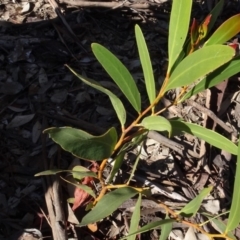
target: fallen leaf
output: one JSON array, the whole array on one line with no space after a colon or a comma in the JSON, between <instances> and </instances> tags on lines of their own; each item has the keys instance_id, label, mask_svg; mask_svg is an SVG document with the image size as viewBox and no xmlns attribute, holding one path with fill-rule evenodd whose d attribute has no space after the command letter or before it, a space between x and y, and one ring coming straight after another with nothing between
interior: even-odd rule
<instances>
[{"instance_id":1,"label":"fallen leaf","mask_svg":"<svg viewBox=\"0 0 240 240\"><path fill-rule=\"evenodd\" d=\"M14 95L20 92L23 88L23 87L20 83L16 82L7 82L3 83L0 89L0 93L2 93L8 95Z\"/></svg>"},{"instance_id":2,"label":"fallen leaf","mask_svg":"<svg viewBox=\"0 0 240 240\"><path fill-rule=\"evenodd\" d=\"M31 121L35 115L36 114L28 114L30 115L26 115L18 116L14 117L10 123L8 124L7 129L18 127L27 123Z\"/></svg>"},{"instance_id":3,"label":"fallen leaf","mask_svg":"<svg viewBox=\"0 0 240 240\"><path fill-rule=\"evenodd\" d=\"M74 199L74 203L72 207L73 212L75 210L82 205L83 205L83 204L87 199L89 196L89 194L83 190L79 188L75 188L74 197L75 197Z\"/></svg>"}]
</instances>

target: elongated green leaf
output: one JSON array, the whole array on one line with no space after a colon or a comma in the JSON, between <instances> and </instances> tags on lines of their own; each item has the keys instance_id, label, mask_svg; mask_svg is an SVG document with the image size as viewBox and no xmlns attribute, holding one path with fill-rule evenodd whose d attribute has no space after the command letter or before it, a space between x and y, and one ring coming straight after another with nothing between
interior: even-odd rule
<instances>
[{"instance_id":1,"label":"elongated green leaf","mask_svg":"<svg viewBox=\"0 0 240 240\"><path fill-rule=\"evenodd\" d=\"M69 152L78 157L89 160L94 160L99 161L110 157L117 142L117 136L116 129L114 128L109 129L106 133L100 136L93 136L86 132L81 130L68 127L64 127L62 128L50 128L45 130L44 133L48 133L52 140L59 144L63 149Z\"/></svg>"},{"instance_id":2,"label":"elongated green leaf","mask_svg":"<svg viewBox=\"0 0 240 240\"><path fill-rule=\"evenodd\" d=\"M141 195L140 193L132 215L130 225L129 234L130 234L137 231L138 229L138 227L140 219L141 202ZM137 234L134 234L128 237L127 236L127 240L135 240Z\"/></svg>"},{"instance_id":3,"label":"elongated green leaf","mask_svg":"<svg viewBox=\"0 0 240 240\"><path fill-rule=\"evenodd\" d=\"M202 202L207 195L212 191L213 187L207 187L209 188L205 188L192 200L184 207L177 213L180 214L180 215L189 217L195 215L200 207L202 203Z\"/></svg>"},{"instance_id":4,"label":"elongated green leaf","mask_svg":"<svg viewBox=\"0 0 240 240\"><path fill-rule=\"evenodd\" d=\"M132 167L131 173L127 182L128 186L129 185L131 181L134 176L136 170L140 159L141 153L143 146L143 142L141 142L140 145L140 149L138 151L137 156L134 163L133 168Z\"/></svg>"},{"instance_id":5,"label":"elongated green leaf","mask_svg":"<svg viewBox=\"0 0 240 240\"><path fill-rule=\"evenodd\" d=\"M84 226L91 223L94 223L108 216L116 210L122 203L131 198L138 193L135 189L128 187L123 187L125 188L120 188L113 191L109 193L102 197L102 198L97 204L89 213L84 216L79 226Z\"/></svg>"},{"instance_id":6,"label":"elongated green leaf","mask_svg":"<svg viewBox=\"0 0 240 240\"><path fill-rule=\"evenodd\" d=\"M175 62L179 55L182 50L185 41L188 33L192 4L192 0L185 0L177 1L179 0L174 0L172 3L172 8L170 18L169 35L168 42L169 62L168 69L168 73L170 73Z\"/></svg>"},{"instance_id":7,"label":"elongated green leaf","mask_svg":"<svg viewBox=\"0 0 240 240\"><path fill-rule=\"evenodd\" d=\"M74 179L80 180L87 176L97 178L97 177L96 173L93 172L86 168L82 166L75 166L72 170L71 172L73 176Z\"/></svg>"},{"instance_id":8,"label":"elongated green leaf","mask_svg":"<svg viewBox=\"0 0 240 240\"><path fill-rule=\"evenodd\" d=\"M107 179L108 183L111 183L115 175L119 170L122 165L124 159L125 151L121 151L115 158L114 161L115 159L114 165L110 174L110 177Z\"/></svg>"},{"instance_id":9,"label":"elongated green leaf","mask_svg":"<svg viewBox=\"0 0 240 240\"><path fill-rule=\"evenodd\" d=\"M238 149L237 160L235 178L234 185L234 189L233 193L232 202L229 215L228 221L225 232L227 233L228 232L233 230L238 227L238 226L240 222L240 214L239 216L240 208L240 190L239 186L240 180L240 140L238 144Z\"/></svg>"},{"instance_id":10,"label":"elongated green leaf","mask_svg":"<svg viewBox=\"0 0 240 240\"><path fill-rule=\"evenodd\" d=\"M214 218L211 216L205 213L202 213L202 215L206 216L210 221L215 229L221 233L225 233L224 232L226 228L226 224L222 222L222 221L215 217ZM233 240L237 240L231 232L228 232L227 235L229 237Z\"/></svg>"},{"instance_id":11,"label":"elongated green leaf","mask_svg":"<svg viewBox=\"0 0 240 240\"><path fill-rule=\"evenodd\" d=\"M99 44L95 43L94 43L90 46L92 46L92 50L95 56L100 63L106 71L111 77L121 90L131 104L138 113L140 113L141 109L141 103L140 94L138 90L135 82L132 76L127 69L118 58L114 55L108 50Z\"/></svg>"},{"instance_id":12,"label":"elongated green leaf","mask_svg":"<svg viewBox=\"0 0 240 240\"><path fill-rule=\"evenodd\" d=\"M52 170L48 170L35 174L35 176L42 176L51 175L55 175L59 173L66 172L72 173L74 177L75 178L79 180L83 179L85 177L89 177L87 176L97 178L97 176L94 172L87 170L89 171L80 171L66 170L54 169Z\"/></svg>"},{"instance_id":13,"label":"elongated green leaf","mask_svg":"<svg viewBox=\"0 0 240 240\"><path fill-rule=\"evenodd\" d=\"M171 231L172 231L173 226L172 222L168 222L170 223L164 224L161 228L161 234L159 240L167 240L169 236ZM165 219L165 220L169 219L169 218L168 214Z\"/></svg>"},{"instance_id":14,"label":"elongated green leaf","mask_svg":"<svg viewBox=\"0 0 240 240\"><path fill-rule=\"evenodd\" d=\"M109 96L110 100L115 111L122 126L124 126L124 125L126 121L126 111L120 99L114 94L107 89L101 86L100 84L93 80L83 76L74 71L74 70L67 65L66 65L73 74L75 75L86 84L104 93Z\"/></svg>"},{"instance_id":15,"label":"elongated green leaf","mask_svg":"<svg viewBox=\"0 0 240 240\"><path fill-rule=\"evenodd\" d=\"M220 0L211 11L209 14L211 15L211 19L209 24L208 27L208 32L210 32L215 23L223 8L224 4L224 0Z\"/></svg>"},{"instance_id":16,"label":"elongated green leaf","mask_svg":"<svg viewBox=\"0 0 240 240\"><path fill-rule=\"evenodd\" d=\"M172 127L170 123L166 118L159 116L150 116L145 118L144 118L141 123L141 125L145 127L145 128L149 130L164 131L168 131L170 135L172 131Z\"/></svg>"},{"instance_id":17,"label":"elongated green leaf","mask_svg":"<svg viewBox=\"0 0 240 240\"><path fill-rule=\"evenodd\" d=\"M230 60L234 57L235 51L231 47L219 45L212 45L214 46L209 46L198 50L187 56L176 68L173 72L166 87L165 91L175 88L183 86L187 86L195 81L201 77L205 76L205 75L219 67Z\"/></svg>"},{"instance_id":18,"label":"elongated green leaf","mask_svg":"<svg viewBox=\"0 0 240 240\"><path fill-rule=\"evenodd\" d=\"M225 64L211 73L206 77L202 80L187 93L183 96L183 98L178 102L181 102L200 92L204 90L212 87L223 81L236 74L239 72L240 72L240 57L236 57L238 58L235 58L231 61Z\"/></svg>"},{"instance_id":19,"label":"elongated green leaf","mask_svg":"<svg viewBox=\"0 0 240 240\"><path fill-rule=\"evenodd\" d=\"M83 190L88 193L88 194L94 198L96 198L96 196L93 190L88 186L83 184L75 183L69 181L65 179L66 183L67 181L68 183L73 185L78 188Z\"/></svg>"},{"instance_id":20,"label":"elongated green leaf","mask_svg":"<svg viewBox=\"0 0 240 240\"><path fill-rule=\"evenodd\" d=\"M43 171L34 175L35 176L44 176L51 175L55 175L62 172L68 172L69 170L54 169L50 170Z\"/></svg>"},{"instance_id":21,"label":"elongated green leaf","mask_svg":"<svg viewBox=\"0 0 240 240\"><path fill-rule=\"evenodd\" d=\"M131 234L131 235L129 234L128 236L134 235L133 234L143 233L151 230L157 228L161 227L166 224L172 223L176 220L170 219L164 219L164 220L153 222L150 223L144 226L137 231ZM119 240L121 240L125 239L128 237L124 237Z\"/></svg>"},{"instance_id":22,"label":"elongated green leaf","mask_svg":"<svg viewBox=\"0 0 240 240\"><path fill-rule=\"evenodd\" d=\"M240 14L238 14L234 16L225 21L212 35L206 42L203 47L215 44L222 44L226 42L236 35L240 32L240 23L239 25L240 19Z\"/></svg>"},{"instance_id":23,"label":"elongated green leaf","mask_svg":"<svg viewBox=\"0 0 240 240\"><path fill-rule=\"evenodd\" d=\"M135 27L135 32L138 49L139 54L142 67L144 75L145 82L148 95L150 103L151 104L153 103L156 97L156 92L155 83L151 61L146 43L142 32L139 26L137 24Z\"/></svg>"},{"instance_id":24,"label":"elongated green leaf","mask_svg":"<svg viewBox=\"0 0 240 240\"><path fill-rule=\"evenodd\" d=\"M226 151L235 155L237 155L237 146L232 142L228 139L218 133L203 127L196 124L184 122L176 120L169 120L172 125L172 127L173 135L180 134L178 133L185 132L194 135L205 141L210 144L220 149L222 149Z\"/></svg>"}]
</instances>

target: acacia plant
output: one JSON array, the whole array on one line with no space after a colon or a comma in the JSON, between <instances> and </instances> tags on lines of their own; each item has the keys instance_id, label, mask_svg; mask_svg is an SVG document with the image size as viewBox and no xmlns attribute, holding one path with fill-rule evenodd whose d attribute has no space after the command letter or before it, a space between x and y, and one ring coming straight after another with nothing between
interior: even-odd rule
<instances>
[{"instance_id":1,"label":"acacia plant","mask_svg":"<svg viewBox=\"0 0 240 240\"><path fill-rule=\"evenodd\" d=\"M233 197L227 225L214 218L209 217L209 221L214 221L219 228L219 234L213 234L205 232L201 224L192 223L186 216L191 217L197 213L203 200L212 190L211 186L202 190L197 196L178 212L172 210L162 202L157 203L166 210L166 219L151 223L138 230L138 224L140 217L141 196L146 194L146 189L131 187L130 182L132 175L125 185L112 185L112 180L122 163L126 152L129 148L141 143L147 131L154 130L161 132L167 132L169 137L177 134L186 133L191 134L218 148L223 149L237 156L237 161L240 162L240 143L238 146L220 134L196 124L186 122L180 119L167 119L162 116L162 112L167 111L167 107L157 112L155 108L167 91L178 88L179 92L172 104L177 104L206 89L210 88L240 71L240 57L236 55L236 45L226 43L240 31L240 14L235 15L226 21L210 36L212 28L223 7L224 1L220 1L201 24L194 20L189 28L192 0L173 0L170 19L168 45L168 66L164 81L160 89L156 89L153 71L147 46L140 27L136 24L135 31L136 41L144 76L146 89L149 101L149 106L143 110L141 104L141 94L131 74L119 59L112 53L104 47L96 43L92 43L92 51L99 62L116 84L137 113L136 119L127 126L126 122L127 114L123 103L117 96L97 82L81 75L68 67L78 78L86 84L108 95L121 125L119 136L114 126L101 136L94 136L82 130L69 127L51 128L44 131L58 144L65 150L82 159L101 162L97 174L82 167L75 167L71 172L74 178L81 182L87 176L93 177L102 184L101 192L96 196L93 190L88 186L81 184L76 184L77 187L82 189L92 196L94 200L88 208L92 208L82 219L79 226L95 223L111 214L125 201L138 194L139 196L132 219L128 239L135 239L136 234L161 226L161 233L160 240L167 239L172 227L172 222L179 221L205 234L211 239L216 237L228 239L235 239L231 231L238 226L240 219L239 213L240 209L240 189L236 187L236 183L240 181L240 164L237 164ZM114 165L107 183L103 179L102 173L109 158L113 159ZM55 174L63 170L50 170L36 175Z\"/></svg>"}]
</instances>

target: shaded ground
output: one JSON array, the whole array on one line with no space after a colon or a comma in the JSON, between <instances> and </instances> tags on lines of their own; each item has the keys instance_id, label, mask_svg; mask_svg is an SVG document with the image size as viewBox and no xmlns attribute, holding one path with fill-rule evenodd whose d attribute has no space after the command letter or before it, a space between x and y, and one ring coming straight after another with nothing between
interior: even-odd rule
<instances>
[{"instance_id":1,"label":"shaded ground","mask_svg":"<svg viewBox=\"0 0 240 240\"><path fill-rule=\"evenodd\" d=\"M43 183L42 179L33 175L45 169L57 168L68 169L74 158L62 150L51 141L41 134L44 129L53 126L71 126L87 130L93 134L100 134L111 126L119 127L117 119L107 97L81 83L63 64L67 64L83 75L94 79L121 97L121 93L111 81L91 53L91 43L96 42L104 45L119 57L129 69L143 94L145 90L142 72L135 43L134 26L137 22L141 26L149 48L158 88L163 81L167 62L167 36L170 7L169 3L147 2L140 2L134 8L127 6L123 8L115 1L117 5L103 8L81 8L62 3L58 5L64 13L58 12L59 18L53 9L55 2L47 1L13 4L2 1L0 7L1 15L0 30L0 114L1 118L0 127L1 136L0 143L0 239L38 239L36 235L23 236L23 229L38 229L46 239L52 239L51 229L46 219L51 213L47 204L51 204L49 195L53 194L52 177ZM176 209L184 204L185 200L191 199L205 186L214 185L215 189L211 199L206 202L206 209L213 214L218 214L229 208L231 201L233 179L235 168L235 158L227 153L212 149L196 138L189 136L183 136L167 141L155 132L150 132L136 175L136 180L139 185L146 184L146 179L150 180L155 187L159 187L170 194L155 193L158 198ZM204 124L210 128L232 138L239 128L239 80L237 76L226 84L212 90L211 94L204 92L191 101L169 109L168 117L178 116L195 123ZM87 228L74 228L75 219L70 208L68 210L70 224L65 228L69 238L80 239L118 239L127 232L127 220L130 216L125 212L134 202L128 202L127 206L122 206L121 211L115 213L108 219L100 223L96 232L92 232ZM148 209L155 209L153 205L145 203L146 214L143 214L142 224L162 218L163 214ZM193 15L201 21L208 14L209 2L194 4ZM239 6L238 0L228 3L218 23L237 13ZM64 204L72 193L61 180L62 196L56 195ZM183 239L185 230L182 225L177 225L170 239ZM213 126L208 120L210 113L208 109L216 113L215 122L221 119L223 123L221 128ZM123 167L127 173L136 157L133 150L126 157L126 163ZM142 239L159 239L159 231L155 230L142 236ZM167 106L176 93L170 92L160 104ZM125 102L129 120L134 119L134 114L130 106ZM84 209L78 209L75 216L80 220ZM122 173L120 181L124 182L126 176ZM144 8L142 4L149 4L148 8ZM215 104L218 109L211 107ZM208 106L208 102L214 102Z\"/></svg>"}]
</instances>

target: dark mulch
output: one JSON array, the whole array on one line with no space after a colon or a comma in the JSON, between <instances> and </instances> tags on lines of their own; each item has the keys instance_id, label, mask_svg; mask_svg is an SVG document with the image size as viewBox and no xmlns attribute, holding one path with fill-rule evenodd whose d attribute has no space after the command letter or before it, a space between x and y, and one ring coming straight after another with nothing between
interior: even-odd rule
<instances>
[{"instance_id":1,"label":"dark mulch","mask_svg":"<svg viewBox=\"0 0 240 240\"><path fill-rule=\"evenodd\" d=\"M167 61L167 45L170 2L132 1L119 4L119 2L107 2L105 6L101 1L95 9L89 1L78 7L71 5L72 1L63 1L58 4L54 1L38 1L12 3L5 1L0 1L0 100L1 131L0 146L0 239L39 239L40 234L47 239L53 239L52 230L47 221L58 208L51 206L54 193L54 178L42 179L33 175L39 172L51 168L71 169L74 157L62 150L42 133L44 129L54 126L69 126L76 127L97 135L112 126L119 128L118 121L107 97L81 83L63 64L67 64L79 73L97 81L122 98L122 95L101 67L91 52L91 43L100 43L116 54L129 69L146 101L142 103L147 107L147 97L145 90L142 71L135 42L134 25L140 24L148 45L158 87L160 87L165 73ZM218 214L230 208L235 168L235 157L208 146L194 137L184 135L168 142L152 132L145 144L136 174L137 185L143 186L147 179L152 181L153 186L162 188L171 193L167 196L157 193L157 198L176 209L185 204L184 200L190 200L205 186L214 185L215 189L204 207L213 214ZM68 220L65 216L67 211L66 201L74 193L65 183L58 179L62 190L56 195L62 204L63 215L61 219L69 222L59 230L61 238L55 236L55 239L68 239L62 235L67 234L69 239L118 239L127 233L127 222L131 215L125 211L135 204L130 203L99 224L98 229L95 233L88 228L76 228L75 223L80 220L85 211L82 207L74 213L68 206ZM220 88L223 99L219 106L217 118L238 132L239 127L239 80L236 76L230 80L226 89ZM190 121L212 127L207 121L209 112L206 100L217 101L213 93L216 89L209 96L207 92L198 95L194 100L197 106L190 102L169 109L167 117L178 116ZM210 1L196 1L193 8L192 16L202 21L211 7ZM229 17L239 12L240 6L239 1L228 1L221 16L218 21L218 25ZM142 217L142 225L165 216L159 211L149 211L155 207L142 202L146 212ZM123 172L130 172L137 151L133 150L126 157L126 163L123 167ZM186 230L182 225L176 225L171 235L171 239L182 239ZM159 229L143 235L141 239L159 239ZM123 99L130 121L135 117L129 104ZM161 104L167 106L176 93L171 91ZM232 136L221 128L215 129L230 138ZM128 177L122 174L119 183L124 182ZM53 8L55 3L60 8L55 12ZM127 4L131 3L137 4L131 7ZM202 155L204 155L204 161L200 161ZM77 164L86 164L80 160ZM106 168L105 177L108 173Z\"/></svg>"}]
</instances>

